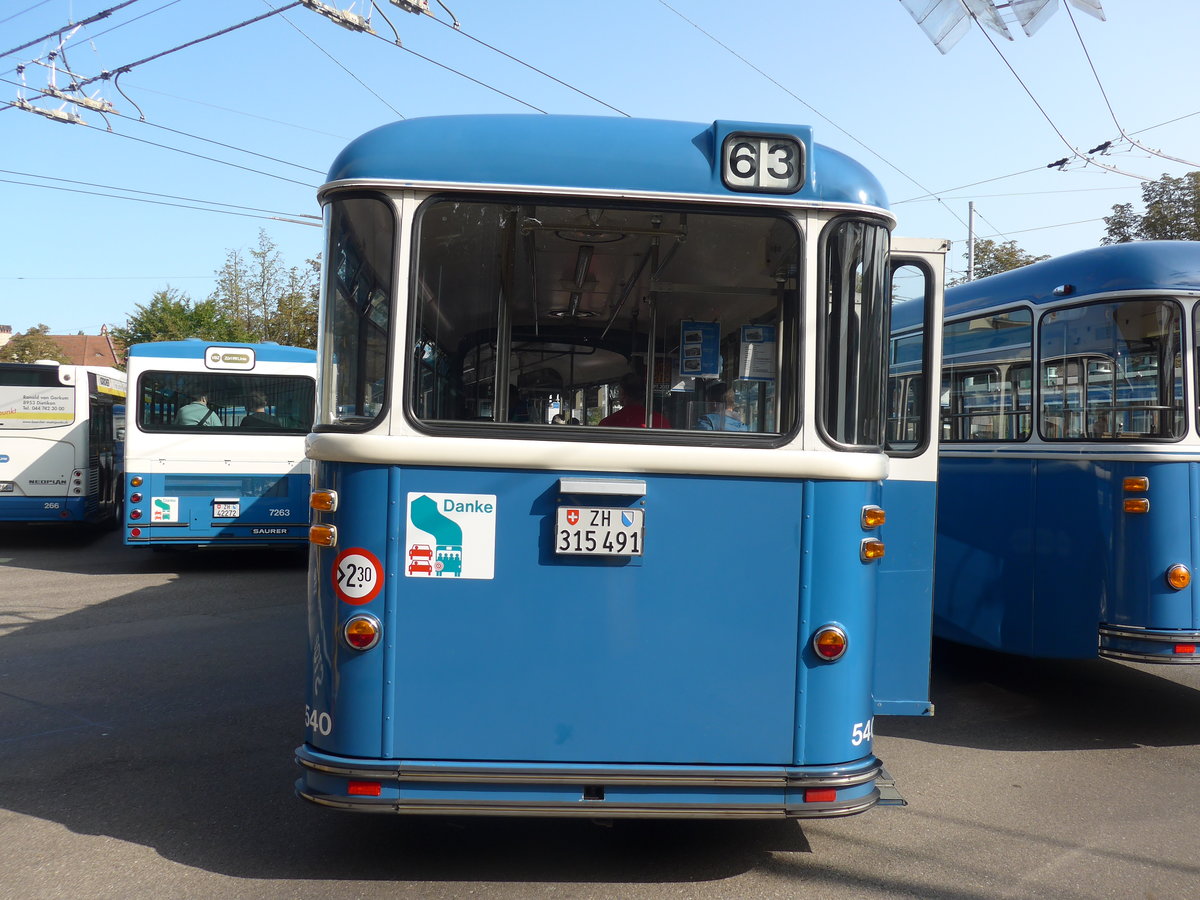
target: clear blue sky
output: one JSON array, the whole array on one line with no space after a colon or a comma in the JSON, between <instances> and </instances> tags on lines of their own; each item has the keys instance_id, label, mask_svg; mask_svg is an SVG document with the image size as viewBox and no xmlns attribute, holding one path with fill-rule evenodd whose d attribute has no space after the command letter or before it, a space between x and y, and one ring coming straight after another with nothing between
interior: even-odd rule
<instances>
[{"instance_id":1,"label":"clear blue sky","mask_svg":"<svg viewBox=\"0 0 1200 900\"><path fill-rule=\"evenodd\" d=\"M95 81L87 90L114 104L119 116L79 110L88 126L58 123L16 108L0 109L0 321L19 333L43 322L55 333L97 332L102 324L117 325L168 285L203 301L229 250L254 248L263 228L292 266L320 251L320 229L283 220L319 214L314 194L337 151L356 135L396 118L455 113L545 112L649 117L706 122L719 118L812 124L816 140L864 161L882 179L900 223L896 234L952 239L951 268L963 269L968 201L977 203L977 236L1016 241L1030 253L1057 255L1098 244L1113 204L1140 201L1137 178L1075 163L1064 172L1045 165L1120 136L1064 6L1034 37L994 38L1019 80L977 27L946 55L939 54L897 0L666 0L609 0L605 2L446 0L465 33L379 1L404 42L401 50L381 15L371 17L379 38L350 32L301 7L135 67L118 81ZM1195 0L1103 0L1106 23L1077 12L1074 17L1120 127L1151 149L1200 162L1200 111L1195 58L1200 12ZM286 5L279 0L139 0L75 34L66 44L66 64L81 79L134 63ZM0 4L0 53L120 3L124 0L6 0ZM49 81L48 57L56 38L0 58L0 103L14 102L23 76L31 102L57 110L62 102L33 98ZM1098 159L1126 172L1151 178L1200 169L1135 150ZM486 48L473 36L569 84L575 91ZM364 14L370 3L342 1L335 5Z\"/></svg>"}]
</instances>

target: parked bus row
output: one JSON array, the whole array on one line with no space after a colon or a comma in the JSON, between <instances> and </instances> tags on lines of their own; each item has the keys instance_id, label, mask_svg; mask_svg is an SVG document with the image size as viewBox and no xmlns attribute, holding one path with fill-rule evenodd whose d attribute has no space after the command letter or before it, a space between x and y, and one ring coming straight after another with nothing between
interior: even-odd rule
<instances>
[{"instance_id":1,"label":"parked bus row","mask_svg":"<svg viewBox=\"0 0 1200 900\"><path fill-rule=\"evenodd\" d=\"M1200 609L1191 581L1200 547L1200 325L1200 244L1101 247L952 289L943 298L944 242L900 240L879 181L853 159L815 143L808 126L544 116L462 116L400 121L365 134L342 151L319 194L326 220L318 352L187 342L133 347L129 360L125 542L141 546L308 538L309 667L297 794L325 807L389 813L630 817L829 817L860 812L896 796L874 748L875 715L929 715L930 634L1023 655L1197 662Z\"/></svg>"},{"instance_id":2,"label":"parked bus row","mask_svg":"<svg viewBox=\"0 0 1200 900\"><path fill-rule=\"evenodd\" d=\"M190 340L132 345L129 349L127 372L54 363L0 364L0 521L98 524L123 527L125 544L132 547L303 546L307 540L309 480L303 442L312 427L315 390L315 351L269 344L217 344Z\"/></svg>"}]
</instances>

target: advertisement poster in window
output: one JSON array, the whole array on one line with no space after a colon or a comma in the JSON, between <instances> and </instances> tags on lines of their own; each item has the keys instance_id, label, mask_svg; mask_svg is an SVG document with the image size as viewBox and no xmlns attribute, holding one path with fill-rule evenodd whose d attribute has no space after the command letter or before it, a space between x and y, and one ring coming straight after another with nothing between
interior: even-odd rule
<instances>
[{"instance_id":1,"label":"advertisement poster in window","mask_svg":"<svg viewBox=\"0 0 1200 900\"><path fill-rule=\"evenodd\" d=\"M718 323L708 322L682 321L681 328L679 361L680 375L685 377L714 378L719 377L719 350L720 328Z\"/></svg>"},{"instance_id":2,"label":"advertisement poster in window","mask_svg":"<svg viewBox=\"0 0 1200 900\"><path fill-rule=\"evenodd\" d=\"M738 375L739 380L766 381L776 381L777 342L776 327L767 325L744 325L741 327Z\"/></svg>"}]
</instances>

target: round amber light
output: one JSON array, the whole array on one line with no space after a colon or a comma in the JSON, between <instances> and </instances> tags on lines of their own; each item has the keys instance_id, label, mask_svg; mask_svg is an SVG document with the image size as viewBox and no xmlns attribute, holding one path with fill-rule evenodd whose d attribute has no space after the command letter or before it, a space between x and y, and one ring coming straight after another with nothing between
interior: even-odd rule
<instances>
[{"instance_id":1,"label":"round amber light","mask_svg":"<svg viewBox=\"0 0 1200 900\"><path fill-rule=\"evenodd\" d=\"M347 621L343 628L343 634L347 643L352 647L358 650L367 650L373 648L379 642L381 629L378 619L369 615L357 615Z\"/></svg>"},{"instance_id":2,"label":"round amber light","mask_svg":"<svg viewBox=\"0 0 1200 900\"><path fill-rule=\"evenodd\" d=\"M1173 588L1177 590L1181 590L1189 586L1191 577L1189 569L1185 566L1181 564L1177 564L1170 567L1166 573L1166 579L1168 584Z\"/></svg>"},{"instance_id":3,"label":"round amber light","mask_svg":"<svg viewBox=\"0 0 1200 900\"><path fill-rule=\"evenodd\" d=\"M848 639L846 634L839 626L827 625L818 630L814 636L812 642L813 649L822 660L833 661L842 657L845 653L848 646Z\"/></svg>"}]
</instances>

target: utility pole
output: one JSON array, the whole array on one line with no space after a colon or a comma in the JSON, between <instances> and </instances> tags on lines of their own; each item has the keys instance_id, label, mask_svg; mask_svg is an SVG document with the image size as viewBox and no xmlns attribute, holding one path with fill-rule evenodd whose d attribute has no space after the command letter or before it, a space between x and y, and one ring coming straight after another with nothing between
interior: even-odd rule
<instances>
[{"instance_id":1,"label":"utility pole","mask_svg":"<svg viewBox=\"0 0 1200 900\"><path fill-rule=\"evenodd\" d=\"M968 232L968 258L967 281L973 281L975 276L975 249L974 244L975 236L975 206L973 201L969 201Z\"/></svg>"}]
</instances>

